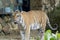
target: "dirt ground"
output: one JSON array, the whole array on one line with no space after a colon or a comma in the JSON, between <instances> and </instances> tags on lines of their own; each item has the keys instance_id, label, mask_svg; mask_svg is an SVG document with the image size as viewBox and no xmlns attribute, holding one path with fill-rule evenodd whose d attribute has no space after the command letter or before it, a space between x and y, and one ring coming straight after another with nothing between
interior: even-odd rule
<instances>
[{"instance_id":1,"label":"dirt ground","mask_svg":"<svg viewBox=\"0 0 60 40\"><path fill-rule=\"evenodd\" d=\"M21 35L20 35L18 31L18 33L14 32L13 32L10 34L6 34L6 36L3 32L1 33L0 34L0 40L21 40ZM37 35L38 36L37 32L38 33L37 31L31 31L31 37L34 37L36 40Z\"/></svg>"}]
</instances>

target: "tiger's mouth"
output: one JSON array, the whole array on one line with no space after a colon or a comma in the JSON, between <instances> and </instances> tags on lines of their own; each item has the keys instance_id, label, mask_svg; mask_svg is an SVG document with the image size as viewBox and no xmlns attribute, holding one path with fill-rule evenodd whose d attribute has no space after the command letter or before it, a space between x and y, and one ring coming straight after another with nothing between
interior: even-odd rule
<instances>
[{"instance_id":1,"label":"tiger's mouth","mask_svg":"<svg viewBox=\"0 0 60 40\"><path fill-rule=\"evenodd\" d=\"M15 20L14 23L14 24L18 24Z\"/></svg>"}]
</instances>

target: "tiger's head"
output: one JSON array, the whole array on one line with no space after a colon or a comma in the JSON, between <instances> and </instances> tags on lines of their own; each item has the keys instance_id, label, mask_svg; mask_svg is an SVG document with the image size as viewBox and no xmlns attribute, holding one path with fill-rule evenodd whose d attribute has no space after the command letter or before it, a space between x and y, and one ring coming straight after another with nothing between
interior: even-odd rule
<instances>
[{"instance_id":1,"label":"tiger's head","mask_svg":"<svg viewBox=\"0 0 60 40\"><path fill-rule=\"evenodd\" d=\"M21 12L17 10L14 12L13 11L13 15L14 23L18 23L22 20L21 16Z\"/></svg>"}]
</instances>

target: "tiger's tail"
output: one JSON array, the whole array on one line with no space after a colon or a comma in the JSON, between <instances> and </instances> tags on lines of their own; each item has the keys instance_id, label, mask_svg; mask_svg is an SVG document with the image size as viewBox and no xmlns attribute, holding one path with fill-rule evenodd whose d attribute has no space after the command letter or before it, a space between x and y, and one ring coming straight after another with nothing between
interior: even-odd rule
<instances>
[{"instance_id":1,"label":"tiger's tail","mask_svg":"<svg viewBox=\"0 0 60 40\"><path fill-rule=\"evenodd\" d=\"M50 23L49 18L47 18L47 23L49 27L53 30L57 30L58 26L57 24L53 24L57 27L55 28L53 28Z\"/></svg>"}]
</instances>

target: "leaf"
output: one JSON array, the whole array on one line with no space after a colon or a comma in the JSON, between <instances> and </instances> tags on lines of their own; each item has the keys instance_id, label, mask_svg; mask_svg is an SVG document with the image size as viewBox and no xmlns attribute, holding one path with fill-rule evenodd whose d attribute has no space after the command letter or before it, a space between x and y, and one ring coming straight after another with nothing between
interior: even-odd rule
<instances>
[{"instance_id":1,"label":"leaf","mask_svg":"<svg viewBox=\"0 0 60 40\"><path fill-rule=\"evenodd\" d=\"M51 30L47 30L45 33L44 38L44 40L48 40L50 37L52 33Z\"/></svg>"},{"instance_id":2,"label":"leaf","mask_svg":"<svg viewBox=\"0 0 60 40\"><path fill-rule=\"evenodd\" d=\"M57 40L53 37L51 37L50 40Z\"/></svg>"},{"instance_id":3,"label":"leaf","mask_svg":"<svg viewBox=\"0 0 60 40\"><path fill-rule=\"evenodd\" d=\"M57 33L57 38L60 39L60 33Z\"/></svg>"}]
</instances>

